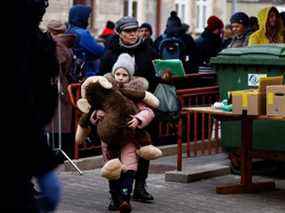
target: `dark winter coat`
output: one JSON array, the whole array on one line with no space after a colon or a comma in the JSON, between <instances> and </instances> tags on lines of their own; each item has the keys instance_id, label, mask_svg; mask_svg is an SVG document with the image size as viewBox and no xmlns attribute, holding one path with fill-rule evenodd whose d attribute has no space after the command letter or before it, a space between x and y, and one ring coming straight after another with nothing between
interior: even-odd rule
<instances>
[{"instance_id":1,"label":"dark winter coat","mask_svg":"<svg viewBox=\"0 0 285 213\"><path fill-rule=\"evenodd\" d=\"M159 79L156 78L154 68L152 62L152 60L156 58L156 55L154 50L150 47L148 42L142 42L137 46L133 48L127 48L121 45L120 46L119 36L114 36L110 44L109 48L101 59L100 70L99 75L103 75L112 71L112 68L118 57L121 53L127 53L135 57L135 71L134 76L140 76L146 78L150 84L149 90L153 92L159 80Z\"/></svg>"},{"instance_id":2,"label":"dark winter coat","mask_svg":"<svg viewBox=\"0 0 285 213\"><path fill-rule=\"evenodd\" d=\"M91 34L86 28L88 25L88 19L91 12L91 8L87 6L81 5L76 5L71 8L69 15L69 26L67 32L70 33L75 34L77 37L74 47L74 54L79 58L86 62L84 73L84 77L88 77L94 75L98 72L98 65L96 59L99 59L103 55L105 50L103 46L98 44L94 38Z\"/></svg>"},{"instance_id":3,"label":"dark winter coat","mask_svg":"<svg viewBox=\"0 0 285 213\"><path fill-rule=\"evenodd\" d=\"M248 45L249 36L250 36L252 32L249 30L247 30L243 35L239 36L235 36L233 37L231 43L226 47L231 48L245 47L249 46Z\"/></svg>"},{"instance_id":4,"label":"dark winter coat","mask_svg":"<svg viewBox=\"0 0 285 213\"><path fill-rule=\"evenodd\" d=\"M50 84L50 80L56 76L58 71L58 66L55 51L55 44L49 36L39 31L38 25L46 9L37 7L45 1L39 1L23 0L17 2L18 4L13 11L16 23L11 24L15 31L10 36L16 35L13 38L13 45L9 45L10 51L7 55L13 63L9 63L9 72L6 73L10 88L6 99L7 109L3 109L8 116L2 116L2 120L5 126L2 132L2 137L9 139L1 144L4 151L1 158L10 159L1 165L6 174L1 176L1 190L4 195L1 202L1 209L5 209L5 212L37 212L33 192L32 178L46 173L57 167L58 163L51 149L42 139L42 130L47 123L51 118L55 109L57 97L57 93ZM11 51L13 55L8 55Z\"/></svg>"},{"instance_id":5,"label":"dark winter coat","mask_svg":"<svg viewBox=\"0 0 285 213\"><path fill-rule=\"evenodd\" d=\"M204 31L195 41L196 44L199 57L199 66L208 65L211 57L215 57L222 49L222 38L206 29Z\"/></svg>"}]
</instances>

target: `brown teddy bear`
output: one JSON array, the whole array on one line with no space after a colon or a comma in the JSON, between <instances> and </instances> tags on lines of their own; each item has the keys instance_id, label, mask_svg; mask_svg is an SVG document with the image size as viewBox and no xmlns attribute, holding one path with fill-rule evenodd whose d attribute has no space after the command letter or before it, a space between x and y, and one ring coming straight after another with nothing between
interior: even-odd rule
<instances>
[{"instance_id":1,"label":"brown teddy bear","mask_svg":"<svg viewBox=\"0 0 285 213\"><path fill-rule=\"evenodd\" d=\"M156 159L162 155L161 151L152 145L150 136L144 129L132 129L127 126L127 124L132 115L136 114L138 112L138 108L133 101L142 101L149 106L155 108L159 107L159 101L155 96L144 90L147 86L145 82L141 83L141 79L132 81L128 86L122 87L114 82L111 76L93 76L95 77L90 77L82 84L81 91L82 98L78 100L77 104L80 110L84 113L80 120L76 135L76 141L80 143L83 142L88 135L90 131L88 124L91 115L95 109L100 109L104 111L105 115L101 121L97 125L98 134L101 140L108 144L109 152L114 153L127 143L130 137L136 138L137 144L135 144L138 149L136 154L148 160ZM109 165L108 169L113 171L110 167L117 168L121 165L116 166L107 164L105 166ZM104 167L102 168L102 176L103 175Z\"/></svg>"}]
</instances>

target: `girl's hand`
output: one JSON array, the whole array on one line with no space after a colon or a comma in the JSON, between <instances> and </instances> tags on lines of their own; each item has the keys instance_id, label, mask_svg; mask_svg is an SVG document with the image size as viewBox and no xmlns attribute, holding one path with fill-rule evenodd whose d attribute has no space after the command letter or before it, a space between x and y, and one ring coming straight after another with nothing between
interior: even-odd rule
<instances>
[{"instance_id":1,"label":"girl's hand","mask_svg":"<svg viewBox=\"0 0 285 213\"><path fill-rule=\"evenodd\" d=\"M90 121L93 125L96 125L98 121L102 120L104 118L105 112L101 110L97 110L95 111L91 114Z\"/></svg>"},{"instance_id":2,"label":"girl's hand","mask_svg":"<svg viewBox=\"0 0 285 213\"><path fill-rule=\"evenodd\" d=\"M102 120L104 118L105 114L106 113L102 110L97 110L96 113L96 117L98 120Z\"/></svg>"},{"instance_id":3,"label":"girl's hand","mask_svg":"<svg viewBox=\"0 0 285 213\"><path fill-rule=\"evenodd\" d=\"M128 122L128 127L133 128L131 129L136 129L140 123L140 120L133 115L131 115L132 119Z\"/></svg>"}]
</instances>

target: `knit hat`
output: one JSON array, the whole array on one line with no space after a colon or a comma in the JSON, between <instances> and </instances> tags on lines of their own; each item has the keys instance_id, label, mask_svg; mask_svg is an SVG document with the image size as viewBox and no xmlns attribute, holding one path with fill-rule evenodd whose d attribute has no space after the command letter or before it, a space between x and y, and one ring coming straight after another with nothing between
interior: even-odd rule
<instances>
[{"instance_id":1,"label":"knit hat","mask_svg":"<svg viewBox=\"0 0 285 213\"><path fill-rule=\"evenodd\" d=\"M115 28L118 33L120 33L124 30L138 28L139 26L137 19L133 17L127 16L125 16L118 20L115 24Z\"/></svg>"},{"instance_id":2,"label":"knit hat","mask_svg":"<svg viewBox=\"0 0 285 213\"><path fill-rule=\"evenodd\" d=\"M233 14L230 19L231 24L236 23L243 24L241 25L248 26L249 24L249 18L247 14L243 12L237 12Z\"/></svg>"},{"instance_id":3,"label":"knit hat","mask_svg":"<svg viewBox=\"0 0 285 213\"><path fill-rule=\"evenodd\" d=\"M167 20L166 29L166 33L168 33L166 34L171 33L169 34L178 32L183 29L182 24L182 23L180 19L177 15L177 12L175 11L171 11L170 16Z\"/></svg>"},{"instance_id":4,"label":"knit hat","mask_svg":"<svg viewBox=\"0 0 285 213\"><path fill-rule=\"evenodd\" d=\"M150 31L150 35L152 35L153 31L152 33L152 27L149 23L145 22L146 23L141 24L140 28L146 28Z\"/></svg>"},{"instance_id":5,"label":"knit hat","mask_svg":"<svg viewBox=\"0 0 285 213\"><path fill-rule=\"evenodd\" d=\"M48 22L47 27L48 31L50 31L52 33L64 33L66 30L66 25L60 21L58 20L52 20Z\"/></svg>"},{"instance_id":6,"label":"knit hat","mask_svg":"<svg viewBox=\"0 0 285 213\"><path fill-rule=\"evenodd\" d=\"M123 68L128 72L130 76L133 76L135 71L135 60L133 56L132 58L129 54L123 53L118 57L118 58L116 62L113 66L112 71L113 76L118 68Z\"/></svg>"},{"instance_id":7,"label":"knit hat","mask_svg":"<svg viewBox=\"0 0 285 213\"><path fill-rule=\"evenodd\" d=\"M211 31L211 32L217 29L221 29L225 26L224 25L221 19L216 16L210 16L207 21L207 30Z\"/></svg>"}]
</instances>

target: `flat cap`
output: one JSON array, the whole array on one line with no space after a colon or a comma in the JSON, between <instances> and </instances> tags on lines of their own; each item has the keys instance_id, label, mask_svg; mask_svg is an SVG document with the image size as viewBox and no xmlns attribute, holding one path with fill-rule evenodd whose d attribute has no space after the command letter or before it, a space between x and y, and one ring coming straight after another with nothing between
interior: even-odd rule
<instances>
[{"instance_id":1,"label":"flat cap","mask_svg":"<svg viewBox=\"0 0 285 213\"><path fill-rule=\"evenodd\" d=\"M119 33L124 30L136 28L140 27L139 26L137 19L133 17L127 16L125 16L118 20L115 24L115 28L118 33Z\"/></svg>"}]
</instances>

